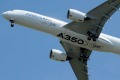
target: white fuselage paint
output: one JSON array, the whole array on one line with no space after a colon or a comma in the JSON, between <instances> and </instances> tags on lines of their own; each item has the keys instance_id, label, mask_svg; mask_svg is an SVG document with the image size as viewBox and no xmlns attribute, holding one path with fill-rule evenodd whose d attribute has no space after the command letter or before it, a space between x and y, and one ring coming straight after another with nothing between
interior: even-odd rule
<instances>
[{"instance_id":1,"label":"white fuselage paint","mask_svg":"<svg viewBox=\"0 0 120 80\"><path fill-rule=\"evenodd\" d=\"M80 34L63 27L64 26L69 23L67 23L56 19L55 19L47 17L42 15L27 11L21 10L15 10L11 11L8 11L3 13L3 15L7 20L14 19L16 24L17 24L31 28L37 30L47 33L48 33L54 36L59 38L61 40L69 43L80 47L90 49L88 50L93 50L106 52L110 52L118 54L120 54L120 39L101 33L97 41L95 42L91 40L92 41L88 41L87 38L88 36Z\"/></svg>"}]
</instances>

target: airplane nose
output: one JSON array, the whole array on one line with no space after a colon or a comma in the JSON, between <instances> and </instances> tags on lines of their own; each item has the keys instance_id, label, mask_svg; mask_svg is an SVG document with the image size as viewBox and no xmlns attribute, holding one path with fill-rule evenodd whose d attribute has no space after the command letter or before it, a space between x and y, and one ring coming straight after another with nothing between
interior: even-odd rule
<instances>
[{"instance_id":1,"label":"airplane nose","mask_svg":"<svg viewBox=\"0 0 120 80\"><path fill-rule=\"evenodd\" d=\"M4 17L6 17L8 14L8 12L3 12L2 15Z\"/></svg>"}]
</instances>

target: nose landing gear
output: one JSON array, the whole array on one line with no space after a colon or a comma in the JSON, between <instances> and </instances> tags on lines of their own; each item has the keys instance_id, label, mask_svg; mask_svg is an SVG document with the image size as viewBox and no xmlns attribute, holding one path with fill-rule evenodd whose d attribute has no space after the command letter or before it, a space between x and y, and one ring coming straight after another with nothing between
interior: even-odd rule
<instances>
[{"instance_id":1,"label":"nose landing gear","mask_svg":"<svg viewBox=\"0 0 120 80\"><path fill-rule=\"evenodd\" d=\"M10 19L10 20L11 25L9 26L14 27L14 19Z\"/></svg>"}]
</instances>

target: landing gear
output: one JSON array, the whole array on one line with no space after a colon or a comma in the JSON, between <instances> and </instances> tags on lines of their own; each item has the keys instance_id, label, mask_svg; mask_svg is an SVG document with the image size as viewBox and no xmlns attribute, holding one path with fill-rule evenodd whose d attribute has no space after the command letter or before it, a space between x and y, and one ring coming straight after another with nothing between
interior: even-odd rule
<instances>
[{"instance_id":1,"label":"landing gear","mask_svg":"<svg viewBox=\"0 0 120 80\"><path fill-rule=\"evenodd\" d=\"M80 54L78 58L78 60L83 61L81 62L86 63L87 60L89 60L89 54L87 54L86 49L82 48L81 47L81 51Z\"/></svg>"},{"instance_id":2,"label":"landing gear","mask_svg":"<svg viewBox=\"0 0 120 80\"><path fill-rule=\"evenodd\" d=\"M92 38L90 37L86 38L90 41Z\"/></svg>"},{"instance_id":3,"label":"landing gear","mask_svg":"<svg viewBox=\"0 0 120 80\"><path fill-rule=\"evenodd\" d=\"M11 23L11 27L14 27L14 23Z\"/></svg>"},{"instance_id":4,"label":"landing gear","mask_svg":"<svg viewBox=\"0 0 120 80\"><path fill-rule=\"evenodd\" d=\"M88 60L89 57L86 55L82 54L81 53L78 59L78 60L83 61L83 62Z\"/></svg>"},{"instance_id":5,"label":"landing gear","mask_svg":"<svg viewBox=\"0 0 120 80\"><path fill-rule=\"evenodd\" d=\"M67 59L65 60L69 60L69 61L73 59L74 58L72 58L68 56L67 55Z\"/></svg>"},{"instance_id":6,"label":"landing gear","mask_svg":"<svg viewBox=\"0 0 120 80\"><path fill-rule=\"evenodd\" d=\"M97 39L98 38L93 38L93 41L96 41Z\"/></svg>"},{"instance_id":7,"label":"landing gear","mask_svg":"<svg viewBox=\"0 0 120 80\"><path fill-rule=\"evenodd\" d=\"M90 42L91 38L93 41L96 41L98 37L98 36L95 32L89 31L87 33L89 37L87 38Z\"/></svg>"},{"instance_id":8,"label":"landing gear","mask_svg":"<svg viewBox=\"0 0 120 80\"><path fill-rule=\"evenodd\" d=\"M11 25L9 26L14 27L14 19L10 19L10 20Z\"/></svg>"}]
</instances>

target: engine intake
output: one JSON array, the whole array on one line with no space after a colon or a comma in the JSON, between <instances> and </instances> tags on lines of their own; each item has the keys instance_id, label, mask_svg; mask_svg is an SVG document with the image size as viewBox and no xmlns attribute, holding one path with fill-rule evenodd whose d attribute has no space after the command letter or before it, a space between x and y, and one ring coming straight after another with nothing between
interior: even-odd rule
<instances>
[{"instance_id":1,"label":"engine intake","mask_svg":"<svg viewBox=\"0 0 120 80\"><path fill-rule=\"evenodd\" d=\"M54 60L65 62L67 59L67 55L61 51L60 50L52 49L50 53L50 58Z\"/></svg>"},{"instance_id":2,"label":"engine intake","mask_svg":"<svg viewBox=\"0 0 120 80\"><path fill-rule=\"evenodd\" d=\"M84 22L85 20L89 20L91 18L88 18L86 14L82 12L72 9L69 9L67 14L67 18L73 21L78 22Z\"/></svg>"}]
</instances>

